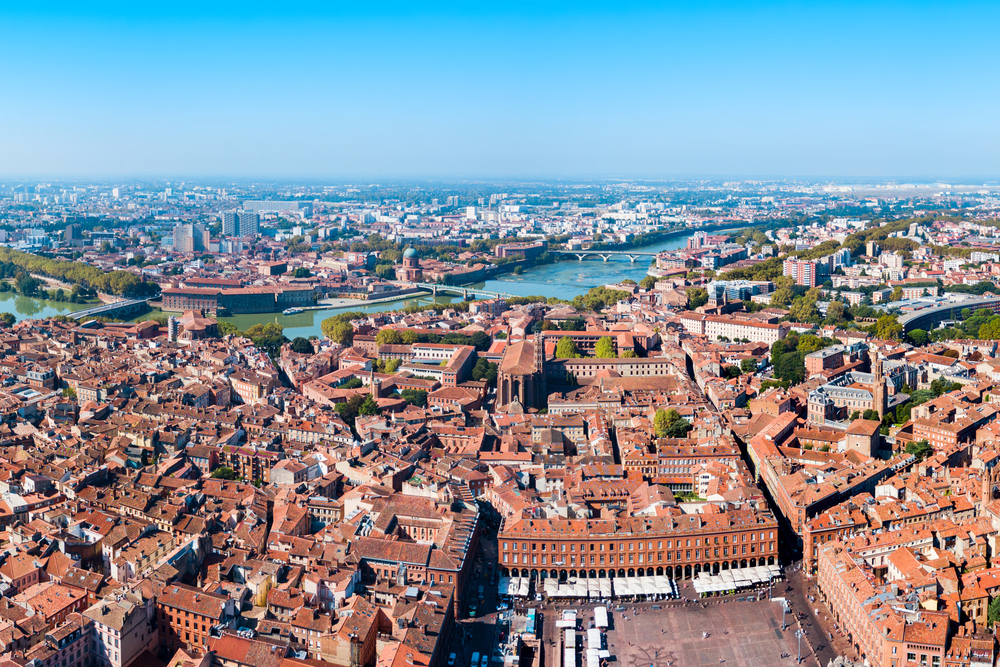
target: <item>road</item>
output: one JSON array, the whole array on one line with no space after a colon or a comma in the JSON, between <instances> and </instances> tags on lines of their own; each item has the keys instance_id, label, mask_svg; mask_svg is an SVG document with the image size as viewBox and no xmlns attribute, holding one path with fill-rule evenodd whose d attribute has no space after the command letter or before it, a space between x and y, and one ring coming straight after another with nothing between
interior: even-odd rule
<instances>
[{"instance_id":1,"label":"road","mask_svg":"<svg viewBox=\"0 0 1000 667\"><path fill-rule=\"evenodd\" d=\"M822 666L839 655L857 659L856 655L846 638L840 636L825 605L820 601L815 578L807 579L801 571L795 571L796 567L802 565L800 561L789 566L785 572L788 583L787 587L775 587L774 596L784 595L790 602L794 613L806 613L806 618L802 619L802 626L807 632L807 638L811 647L819 649L815 652ZM829 637L833 634L833 640Z\"/></svg>"},{"instance_id":2,"label":"road","mask_svg":"<svg viewBox=\"0 0 1000 667\"><path fill-rule=\"evenodd\" d=\"M474 568L474 575L468 585L467 592L461 606L461 615L449 653L453 652L457 655L455 667L482 667L481 656L479 665L471 665L471 657L473 653L490 656L490 667L498 667L492 657L494 649L498 644L498 634L501 628L498 624L497 603L497 547L494 527L486 525L483 530ZM467 617L471 605L476 606L476 614L471 618ZM480 602L478 595L479 585L483 585L484 597ZM505 622L503 628L507 627Z\"/></svg>"}]
</instances>

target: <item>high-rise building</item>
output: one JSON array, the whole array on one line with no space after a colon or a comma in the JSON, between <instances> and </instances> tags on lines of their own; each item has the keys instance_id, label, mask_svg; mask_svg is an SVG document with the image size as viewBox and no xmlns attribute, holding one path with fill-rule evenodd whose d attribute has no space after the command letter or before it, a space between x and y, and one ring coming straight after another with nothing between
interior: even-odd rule
<instances>
[{"instance_id":1,"label":"high-rise building","mask_svg":"<svg viewBox=\"0 0 1000 667\"><path fill-rule=\"evenodd\" d=\"M817 269L815 262L796 260L786 260L783 265L783 275L794 277L796 284L811 287L816 287Z\"/></svg>"},{"instance_id":2,"label":"high-rise building","mask_svg":"<svg viewBox=\"0 0 1000 667\"><path fill-rule=\"evenodd\" d=\"M174 241L173 248L175 252L184 253L189 253L197 251L204 251L208 249L210 234L206 227L200 224L184 224L182 223L175 226L173 232L173 237Z\"/></svg>"},{"instance_id":3,"label":"high-rise building","mask_svg":"<svg viewBox=\"0 0 1000 667\"><path fill-rule=\"evenodd\" d=\"M238 213L234 210L232 211L224 211L222 214L222 236L236 236L238 232Z\"/></svg>"},{"instance_id":4,"label":"high-rise building","mask_svg":"<svg viewBox=\"0 0 1000 667\"><path fill-rule=\"evenodd\" d=\"M242 237L259 235L260 231L259 220L259 216L256 212L243 211L239 213L239 235Z\"/></svg>"},{"instance_id":5,"label":"high-rise building","mask_svg":"<svg viewBox=\"0 0 1000 667\"><path fill-rule=\"evenodd\" d=\"M82 240L82 229L81 225L74 223L67 225L64 235L64 241Z\"/></svg>"},{"instance_id":6,"label":"high-rise building","mask_svg":"<svg viewBox=\"0 0 1000 667\"><path fill-rule=\"evenodd\" d=\"M174 252L184 253L193 252L193 238L191 234L191 225L177 224L173 230L173 248Z\"/></svg>"},{"instance_id":7,"label":"high-rise building","mask_svg":"<svg viewBox=\"0 0 1000 667\"><path fill-rule=\"evenodd\" d=\"M895 253L883 253L880 258L880 262L887 267L893 269L902 269L904 260L902 255Z\"/></svg>"}]
</instances>

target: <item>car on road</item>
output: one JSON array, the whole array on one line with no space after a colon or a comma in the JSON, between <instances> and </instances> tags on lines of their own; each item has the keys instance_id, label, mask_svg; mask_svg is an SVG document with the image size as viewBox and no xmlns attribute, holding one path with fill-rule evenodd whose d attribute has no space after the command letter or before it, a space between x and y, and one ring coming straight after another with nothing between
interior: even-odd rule
<instances>
[{"instance_id":1,"label":"car on road","mask_svg":"<svg viewBox=\"0 0 1000 667\"><path fill-rule=\"evenodd\" d=\"M480 655L478 652L474 652L472 655L470 663L470 667L478 667L479 659Z\"/></svg>"},{"instance_id":2,"label":"car on road","mask_svg":"<svg viewBox=\"0 0 1000 667\"><path fill-rule=\"evenodd\" d=\"M485 654L484 654L481 659L481 667L488 667L489 661L489 656Z\"/></svg>"},{"instance_id":3,"label":"car on road","mask_svg":"<svg viewBox=\"0 0 1000 667\"><path fill-rule=\"evenodd\" d=\"M456 653L452 652L449 656L447 664L448 664L448 667L453 667L455 664L457 657Z\"/></svg>"}]
</instances>

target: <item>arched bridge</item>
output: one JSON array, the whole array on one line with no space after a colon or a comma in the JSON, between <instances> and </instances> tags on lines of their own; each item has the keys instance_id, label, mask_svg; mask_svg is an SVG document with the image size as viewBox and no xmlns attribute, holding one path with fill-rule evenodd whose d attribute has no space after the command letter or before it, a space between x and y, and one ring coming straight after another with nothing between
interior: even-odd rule
<instances>
[{"instance_id":1,"label":"arched bridge","mask_svg":"<svg viewBox=\"0 0 1000 667\"><path fill-rule=\"evenodd\" d=\"M148 299L131 299L101 305L75 312L70 314L69 317L77 321L84 320L88 318L98 316L121 319L138 316L148 311Z\"/></svg>"},{"instance_id":2,"label":"arched bridge","mask_svg":"<svg viewBox=\"0 0 1000 667\"><path fill-rule=\"evenodd\" d=\"M431 291L435 297L440 293L461 294L464 299L468 299L470 296L482 298L509 298L515 295L470 287L456 286L439 284L417 283L408 283L408 285Z\"/></svg>"},{"instance_id":3,"label":"arched bridge","mask_svg":"<svg viewBox=\"0 0 1000 667\"><path fill-rule=\"evenodd\" d=\"M550 250L549 252L555 254L574 255L581 261L590 256L596 257L599 256L606 262L613 256L627 256L633 264L639 257L656 257L658 253L652 252L624 251L594 250L569 251L565 250Z\"/></svg>"}]
</instances>

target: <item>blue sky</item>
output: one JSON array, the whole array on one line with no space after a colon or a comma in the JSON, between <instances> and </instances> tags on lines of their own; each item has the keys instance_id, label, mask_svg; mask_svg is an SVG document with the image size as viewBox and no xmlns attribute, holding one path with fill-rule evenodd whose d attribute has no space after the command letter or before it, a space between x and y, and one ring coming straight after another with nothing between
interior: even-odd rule
<instances>
[{"instance_id":1,"label":"blue sky","mask_svg":"<svg viewBox=\"0 0 1000 667\"><path fill-rule=\"evenodd\" d=\"M514 177L772 177L1000 179L1000 56L993 42L1000 7L983 3L662 2L340 3L87 2L77 3L0 2L0 128L0 175L87 177L196 176L303 178Z\"/></svg>"}]
</instances>

